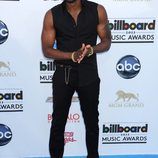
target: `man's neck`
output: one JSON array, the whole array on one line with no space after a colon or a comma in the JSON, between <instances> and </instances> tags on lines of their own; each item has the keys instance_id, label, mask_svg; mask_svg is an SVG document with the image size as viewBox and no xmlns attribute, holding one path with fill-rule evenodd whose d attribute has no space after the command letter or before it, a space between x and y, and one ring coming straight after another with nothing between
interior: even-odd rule
<instances>
[{"instance_id":1,"label":"man's neck","mask_svg":"<svg viewBox=\"0 0 158 158\"><path fill-rule=\"evenodd\" d=\"M71 12L81 10L81 0L76 0L75 2L71 3L66 3L66 7L69 12Z\"/></svg>"}]
</instances>

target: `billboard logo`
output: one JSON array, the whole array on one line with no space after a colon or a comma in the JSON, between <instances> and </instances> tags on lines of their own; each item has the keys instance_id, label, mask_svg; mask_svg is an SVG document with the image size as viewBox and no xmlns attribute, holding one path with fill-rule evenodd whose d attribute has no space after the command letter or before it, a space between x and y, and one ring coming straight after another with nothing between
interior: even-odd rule
<instances>
[{"instance_id":1,"label":"billboard logo","mask_svg":"<svg viewBox=\"0 0 158 158\"><path fill-rule=\"evenodd\" d=\"M0 20L0 44L4 43L6 41L8 37L9 33L8 29L5 23Z\"/></svg>"},{"instance_id":2,"label":"billboard logo","mask_svg":"<svg viewBox=\"0 0 158 158\"><path fill-rule=\"evenodd\" d=\"M141 22L135 23L137 22L131 22L129 23L124 20L114 20L114 23L109 23L109 26L110 30L155 30L155 25L156 21L154 20L150 22Z\"/></svg>"},{"instance_id":3,"label":"billboard logo","mask_svg":"<svg viewBox=\"0 0 158 158\"><path fill-rule=\"evenodd\" d=\"M130 79L135 77L139 72L141 68L140 61L135 56L131 55L127 55L123 57L122 57L118 62L116 66L117 73L123 78L126 79Z\"/></svg>"},{"instance_id":4,"label":"billboard logo","mask_svg":"<svg viewBox=\"0 0 158 158\"><path fill-rule=\"evenodd\" d=\"M3 124L0 124L0 146L3 146L7 144L11 141L12 137L12 133L11 129L7 126Z\"/></svg>"},{"instance_id":5,"label":"billboard logo","mask_svg":"<svg viewBox=\"0 0 158 158\"><path fill-rule=\"evenodd\" d=\"M109 19L109 29L111 30L112 34L112 42L115 43L154 43L155 37L156 20L151 18L129 18L127 19Z\"/></svg>"},{"instance_id":6,"label":"billboard logo","mask_svg":"<svg viewBox=\"0 0 158 158\"><path fill-rule=\"evenodd\" d=\"M22 100L23 98L23 92L21 91L18 93L3 93L5 94L1 93L0 94L0 101L7 100Z\"/></svg>"},{"instance_id":7,"label":"billboard logo","mask_svg":"<svg viewBox=\"0 0 158 158\"><path fill-rule=\"evenodd\" d=\"M21 1L19 0L0 0L1 1Z\"/></svg>"},{"instance_id":8,"label":"billboard logo","mask_svg":"<svg viewBox=\"0 0 158 158\"><path fill-rule=\"evenodd\" d=\"M23 110L23 91L20 89L0 89L0 112L22 112Z\"/></svg>"},{"instance_id":9,"label":"billboard logo","mask_svg":"<svg viewBox=\"0 0 158 158\"><path fill-rule=\"evenodd\" d=\"M53 61L49 60L51 61L45 60L41 61L40 62L40 83L52 83L53 73Z\"/></svg>"},{"instance_id":10,"label":"billboard logo","mask_svg":"<svg viewBox=\"0 0 158 158\"><path fill-rule=\"evenodd\" d=\"M119 123L115 122L117 123L104 123L102 127L102 144L138 144L147 143L148 125L149 124L141 122L129 123L123 122Z\"/></svg>"},{"instance_id":11,"label":"billboard logo","mask_svg":"<svg viewBox=\"0 0 158 158\"><path fill-rule=\"evenodd\" d=\"M103 133L130 133L128 132L134 133L147 132L148 128L148 124L146 124L143 126L122 126L119 124L110 124L109 126L103 125Z\"/></svg>"}]
</instances>

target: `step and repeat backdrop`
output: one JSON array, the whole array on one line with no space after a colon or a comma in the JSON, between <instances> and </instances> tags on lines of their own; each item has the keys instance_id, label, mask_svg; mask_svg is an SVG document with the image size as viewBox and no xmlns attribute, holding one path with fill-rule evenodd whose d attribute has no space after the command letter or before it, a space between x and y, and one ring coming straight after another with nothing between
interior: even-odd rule
<instances>
[{"instance_id":1,"label":"step and repeat backdrop","mask_svg":"<svg viewBox=\"0 0 158 158\"><path fill-rule=\"evenodd\" d=\"M158 0L96 0L95 2L102 4L106 8L109 19L109 24L112 34L112 44L111 48L108 52L98 55L98 65L101 82L99 110L100 113L99 118L100 134L99 141L99 152L102 158L120 157L141 158L158 157L158 128L157 124L158 116L158 105L157 101L158 97L158 67L157 63L158 57L158 29L157 24L158 16L157 12ZM54 72L52 67L53 61L44 57L41 48L41 33L44 15L48 9L62 2L62 0L0 0L0 158L49 158L48 144L49 138L49 131L52 119L51 115L52 111L52 86L51 81ZM72 105L67 119L67 123L65 133L65 150L64 157L78 157L82 158L86 156L85 131L77 94L73 94Z\"/></svg>"}]
</instances>

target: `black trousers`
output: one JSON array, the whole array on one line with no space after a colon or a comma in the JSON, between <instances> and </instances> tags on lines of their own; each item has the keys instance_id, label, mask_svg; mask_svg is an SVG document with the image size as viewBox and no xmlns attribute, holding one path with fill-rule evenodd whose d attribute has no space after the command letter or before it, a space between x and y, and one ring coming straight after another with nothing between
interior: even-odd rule
<instances>
[{"instance_id":1,"label":"black trousers","mask_svg":"<svg viewBox=\"0 0 158 158\"><path fill-rule=\"evenodd\" d=\"M85 125L86 133L87 158L99 158L98 149L99 128L98 125L98 115L99 117L98 109L99 99L98 101L99 95L99 90L100 80L99 78L97 79L93 82L88 85L78 87L78 75L77 70L73 69L71 69L71 71L67 79L65 79L65 69L63 68L57 68L54 74L53 79L53 113L52 115L53 119L50 131L49 151L50 151L51 158L61 158L63 157L64 149L64 133L70 106L71 104L72 97L75 91L79 94L78 95L80 102L80 106L82 113ZM68 84L64 81L68 79Z\"/></svg>"}]
</instances>

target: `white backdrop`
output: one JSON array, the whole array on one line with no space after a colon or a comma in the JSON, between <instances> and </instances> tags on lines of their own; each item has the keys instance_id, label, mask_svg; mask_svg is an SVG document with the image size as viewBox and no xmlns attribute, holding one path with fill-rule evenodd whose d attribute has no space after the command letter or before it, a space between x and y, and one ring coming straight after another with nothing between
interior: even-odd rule
<instances>
[{"instance_id":1,"label":"white backdrop","mask_svg":"<svg viewBox=\"0 0 158 158\"><path fill-rule=\"evenodd\" d=\"M158 52L157 38L158 34L157 21L158 17L157 12L158 1L154 0L105 0L107 1L95 0L106 8L108 14L110 27L112 32L113 43L109 52L98 55L98 64L101 81L100 101L99 108L100 113L99 120L100 129L99 148L100 155L103 157L115 157L120 158L130 156L130 158L142 158L158 157L158 140L157 135L158 131L157 122L157 107L158 73L157 64ZM52 104L52 98L51 79L53 74L52 67L52 60L44 58L41 49L41 32L44 14L49 9L55 5L62 2L62 0L24 0L16 1L0 0L0 158L49 158L48 146L49 134L49 130L51 122ZM84 126L78 100L76 93L72 100L72 104L68 118L65 134L65 141L66 143L64 157L85 157L86 153L84 130Z\"/></svg>"}]
</instances>

